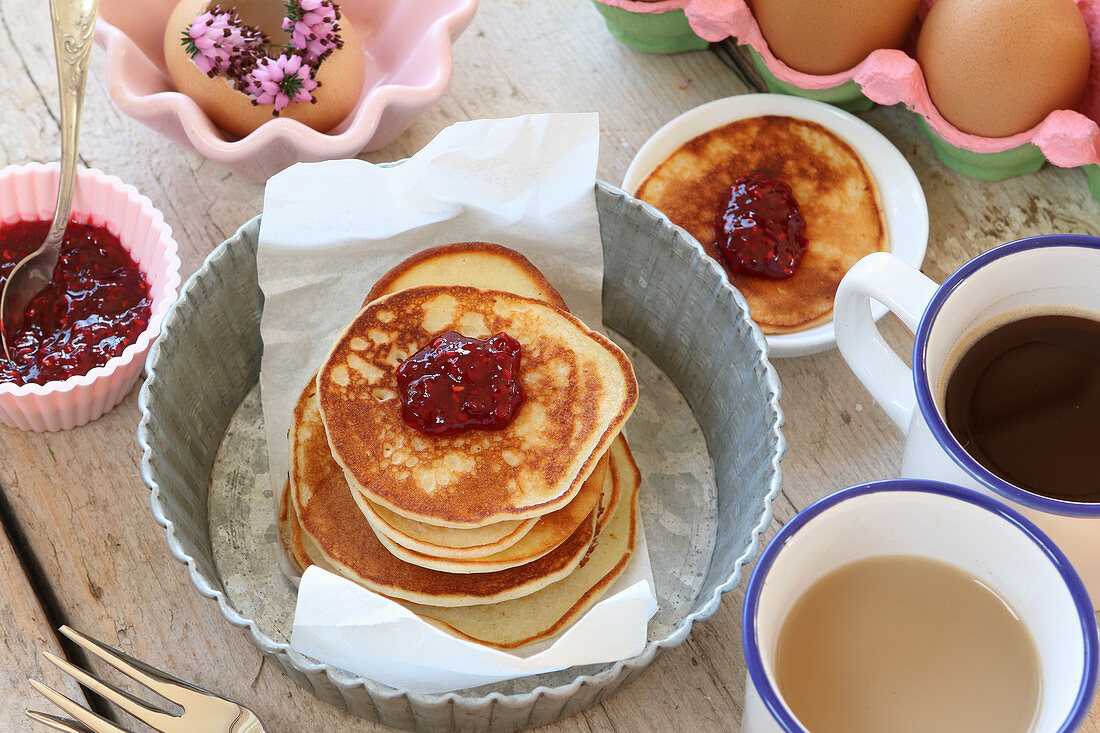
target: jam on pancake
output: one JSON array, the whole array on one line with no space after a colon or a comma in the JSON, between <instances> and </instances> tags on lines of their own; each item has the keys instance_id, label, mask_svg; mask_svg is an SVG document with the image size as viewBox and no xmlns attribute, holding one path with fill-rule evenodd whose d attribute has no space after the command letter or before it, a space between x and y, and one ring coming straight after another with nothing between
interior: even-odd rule
<instances>
[{"instance_id":1,"label":"jam on pancake","mask_svg":"<svg viewBox=\"0 0 1100 733\"><path fill-rule=\"evenodd\" d=\"M432 339L430 343L402 363L397 371L397 382L402 405L402 415L405 423L425 433L442 434L459 432L470 428L501 429L509 424L525 398L518 377L521 355L521 344L505 333L499 333L486 340L467 337L453 331L448 331Z\"/></svg>"},{"instance_id":2,"label":"jam on pancake","mask_svg":"<svg viewBox=\"0 0 1100 733\"><path fill-rule=\"evenodd\" d=\"M807 243L805 232L806 223L789 186L762 174L740 177L730 189L729 202L715 219L714 228L717 246L723 261L730 271L743 274L779 279L791 277L801 262Z\"/></svg>"}]
</instances>

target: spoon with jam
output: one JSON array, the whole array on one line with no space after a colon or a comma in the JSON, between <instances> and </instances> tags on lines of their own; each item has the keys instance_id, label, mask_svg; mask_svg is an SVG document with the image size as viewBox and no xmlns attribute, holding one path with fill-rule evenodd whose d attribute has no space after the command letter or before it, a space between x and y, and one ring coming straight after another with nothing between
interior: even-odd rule
<instances>
[{"instance_id":1,"label":"spoon with jam","mask_svg":"<svg viewBox=\"0 0 1100 733\"><path fill-rule=\"evenodd\" d=\"M57 204L49 232L41 246L18 262L9 274L0 295L0 344L8 361L12 361L8 335L18 332L27 304L52 281L71 211L78 154L78 134L99 0L50 0L51 17L60 96L61 158Z\"/></svg>"}]
</instances>

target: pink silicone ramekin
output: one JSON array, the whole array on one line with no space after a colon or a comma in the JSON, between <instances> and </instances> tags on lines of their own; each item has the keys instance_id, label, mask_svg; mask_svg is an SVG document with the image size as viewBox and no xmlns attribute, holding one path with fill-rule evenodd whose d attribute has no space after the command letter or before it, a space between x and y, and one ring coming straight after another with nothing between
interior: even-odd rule
<instances>
[{"instance_id":1,"label":"pink silicone ramekin","mask_svg":"<svg viewBox=\"0 0 1100 733\"><path fill-rule=\"evenodd\" d=\"M50 431L70 429L99 418L120 402L132 389L144 366L146 354L160 331L161 322L169 306L175 301L180 281L177 245L160 211L132 186L97 170L80 168L78 172L73 204L72 220L104 227L120 239L149 282L152 305L149 326L123 353L85 374L41 385L18 385L0 382L0 422L21 430ZM0 171L0 226L21 220L47 220L52 218L56 203L59 172L58 164L31 164L7 166Z\"/></svg>"}]
</instances>

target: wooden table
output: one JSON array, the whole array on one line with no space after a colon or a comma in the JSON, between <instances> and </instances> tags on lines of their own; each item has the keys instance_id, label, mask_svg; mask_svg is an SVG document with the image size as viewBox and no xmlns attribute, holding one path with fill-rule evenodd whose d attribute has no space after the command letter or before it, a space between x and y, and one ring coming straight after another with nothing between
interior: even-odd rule
<instances>
[{"instance_id":1,"label":"wooden table","mask_svg":"<svg viewBox=\"0 0 1100 733\"><path fill-rule=\"evenodd\" d=\"M271 665L192 588L184 569L166 553L163 531L151 520L135 437L138 414L136 390L108 416L83 428L58 434L33 434L0 427L0 583L0 731L36 731L23 715L27 708L49 709L24 682L31 675L79 694L60 674L39 660L37 651L59 647L53 628L66 622L203 687L213 688L253 708L274 732L382 729L336 711L293 683ZM716 98L751 91L723 60L721 48L666 57L634 52L611 39L592 5L574 0L484 0L473 23L455 46L456 76L448 94L390 146L363 158L375 162L406 158L453 121L551 111L599 111L602 137L598 173L603 180L619 183L635 151L657 127L684 110ZM1000 243L1024 236L1059 232L1100 234L1100 204L1089 196L1083 171L1053 168L1000 183L983 183L955 174L938 162L906 111L889 107L860 115L898 145L926 189L932 231L924 271L938 282L970 257ZM185 276L242 223L261 210L264 188L243 181L219 166L182 149L117 111L107 95L103 52L94 52L81 138L81 162L121 177L152 198L176 233ZM903 438L834 352L775 362L782 381L788 453L783 465L784 487L774 506L777 526L816 498L854 483L896 475ZM736 591L682 646L662 655L642 677L602 704L546 728L552 731L737 730L745 685L739 631L741 593ZM46 2L0 0L0 57L7 63L0 77L0 163L56 160L59 149L56 84ZM891 342L908 351L911 337L889 316L884 327ZM1084 730L1100 731L1100 711L1094 711Z\"/></svg>"}]
</instances>

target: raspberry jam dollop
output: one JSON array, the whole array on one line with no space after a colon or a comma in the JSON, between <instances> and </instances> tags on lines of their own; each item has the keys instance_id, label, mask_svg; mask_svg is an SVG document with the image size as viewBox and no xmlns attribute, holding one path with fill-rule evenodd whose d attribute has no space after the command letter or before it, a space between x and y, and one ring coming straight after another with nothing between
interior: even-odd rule
<instances>
[{"instance_id":1,"label":"raspberry jam dollop","mask_svg":"<svg viewBox=\"0 0 1100 733\"><path fill-rule=\"evenodd\" d=\"M0 349L0 382L43 384L83 374L117 356L148 327L151 311L149 286L136 264L115 236L104 228L70 221L67 227L53 281L30 301L24 312L21 325L7 338L12 360L7 360ZM50 225L50 221L21 221L0 227L0 288L20 260L43 244Z\"/></svg>"},{"instance_id":2,"label":"raspberry jam dollop","mask_svg":"<svg viewBox=\"0 0 1100 733\"><path fill-rule=\"evenodd\" d=\"M409 426L430 434L448 434L475 428L498 430L510 424L524 400L524 394L518 379L521 356L521 345L506 333L499 333L486 340L467 337L453 331L448 331L434 337L429 344L404 361L397 369L397 380L402 406L402 417Z\"/></svg>"},{"instance_id":3,"label":"raspberry jam dollop","mask_svg":"<svg viewBox=\"0 0 1100 733\"><path fill-rule=\"evenodd\" d=\"M782 279L792 276L800 264L807 245L805 233L806 223L789 185L762 174L755 174L737 179L731 187L727 205L714 221L716 244L723 261L731 272L774 279Z\"/></svg>"}]
</instances>

